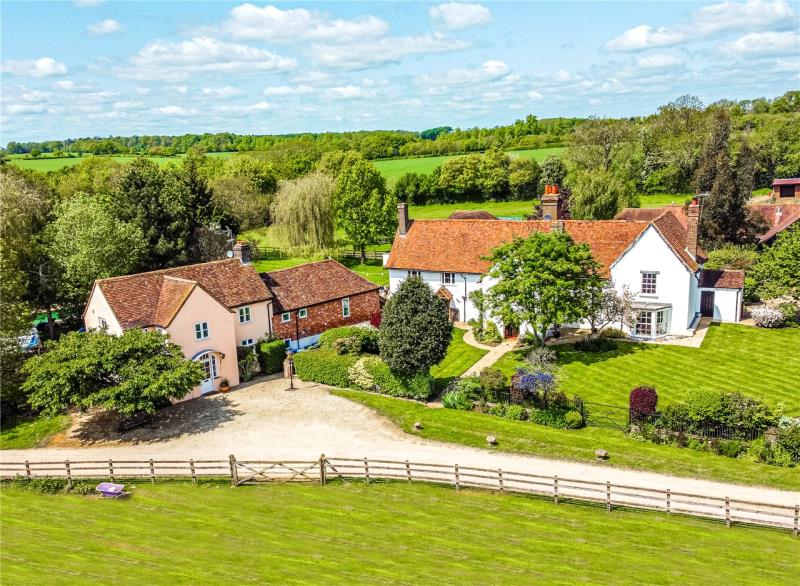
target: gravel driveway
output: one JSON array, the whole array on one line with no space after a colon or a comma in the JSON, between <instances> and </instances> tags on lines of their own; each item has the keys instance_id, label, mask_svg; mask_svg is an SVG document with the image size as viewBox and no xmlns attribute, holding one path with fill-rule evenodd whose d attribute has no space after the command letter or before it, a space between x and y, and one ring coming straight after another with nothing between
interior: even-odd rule
<instances>
[{"instance_id":1,"label":"gravel driveway","mask_svg":"<svg viewBox=\"0 0 800 586\"><path fill-rule=\"evenodd\" d=\"M233 453L239 459L278 459L311 460L324 453L330 457L363 457L441 463L490 468L632 485L718 496L722 494L738 499L793 505L800 499L799 493L764 488L748 487L596 465L545 459L441 443L406 434L392 423L364 406L330 394L318 385L300 383L296 391L286 391L286 380L278 379L255 384L230 393L197 399L174 406L148 426L130 431L121 438L107 435L102 421L89 417L79 420L57 447L26 450L5 450L0 452L0 459L7 461L83 460L94 459L222 459Z\"/></svg>"}]
</instances>

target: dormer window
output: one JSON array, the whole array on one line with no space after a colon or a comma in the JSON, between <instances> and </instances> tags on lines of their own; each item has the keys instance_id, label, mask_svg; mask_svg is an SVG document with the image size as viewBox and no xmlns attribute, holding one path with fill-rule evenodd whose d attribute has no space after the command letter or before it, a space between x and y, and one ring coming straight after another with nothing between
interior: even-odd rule
<instances>
[{"instance_id":1,"label":"dormer window","mask_svg":"<svg viewBox=\"0 0 800 586\"><path fill-rule=\"evenodd\" d=\"M641 285L641 293L644 295L657 295L657 272L642 272Z\"/></svg>"}]
</instances>

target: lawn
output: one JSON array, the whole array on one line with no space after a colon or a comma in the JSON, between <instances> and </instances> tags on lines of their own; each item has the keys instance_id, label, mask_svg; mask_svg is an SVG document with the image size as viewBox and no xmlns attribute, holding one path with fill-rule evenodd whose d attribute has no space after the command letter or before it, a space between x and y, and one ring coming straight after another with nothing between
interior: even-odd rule
<instances>
[{"instance_id":1,"label":"lawn","mask_svg":"<svg viewBox=\"0 0 800 586\"><path fill-rule=\"evenodd\" d=\"M596 353L577 352L568 347L557 347L563 376L561 388L569 394L576 394L588 401L627 406L631 388L641 385L652 385L658 390L660 404L681 400L689 389L702 389L736 391L763 398L774 407L782 403L788 414L800 415L800 329L765 330L742 325L723 324L710 327L701 348L694 348L638 343L621 343L616 351ZM510 375L524 358L524 350L507 354L495 364Z\"/></svg>"},{"instance_id":2,"label":"lawn","mask_svg":"<svg viewBox=\"0 0 800 586\"><path fill-rule=\"evenodd\" d=\"M789 533L746 527L727 528L719 523L657 513L618 510L609 514L599 507L553 503L544 499L418 484L349 482L320 485L278 484L233 488L217 483L138 485L129 500L105 501L73 495L50 496L13 489L2 490L2 582L9 584L51 584L210 584L278 583L289 584L417 583L508 584L533 583L698 584L792 584L800 570L796 539Z\"/></svg>"},{"instance_id":3,"label":"lawn","mask_svg":"<svg viewBox=\"0 0 800 586\"><path fill-rule=\"evenodd\" d=\"M73 166L93 155L86 155L79 157L52 158L44 156L37 159L27 159L17 155L10 155L9 162L22 168L31 169L42 172L47 172L57 170L64 167ZM178 164L183 155L179 154L174 157L152 156L147 157L162 166L164 166L171 162ZM132 155L113 155L108 157L119 163L125 163L131 161L138 157ZM235 153L230 152L221 152L217 153L207 153L208 156L228 158Z\"/></svg>"},{"instance_id":4,"label":"lawn","mask_svg":"<svg viewBox=\"0 0 800 586\"><path fill-rule=\"evenodd\" d=\"M691 199L692 194L678 194L661 193L657 194L640 194L640 208L662 207L667 205L676 204L683 205L687 200Z\"/></svg>"},{"instance_id":5,"label":"lawn","mask_svg":"<svg viewBox=\"0 0 800 586\"><path fill-rule=\"evenodd\" d=\"M627 437L620 431L590 426L579 430L563 430L527 422L514 421L490 415L442 408L432 408L425 405L390 397L350 390L334 390L334 394L365 405L393 421L406 432L435 440L483 448L487 448L486 437L490 435L497 437L497 450L605 466L611 466L736 483L746 485L761 485L790 490L800 490L800 474L797 468L784 468L729 458L706 452L638 441ZM609 451L610 459L598 464L594 453L597 448ZM414 422L422 422L422 430L413 429Z\"/></svg>"},{"instance_id":6,"label":"lawn","mask_svg":"<svg viewBox=\"0 0 800 586\"><path fill-rule=\"evenodd\" d=\"M459 328L453 328L453 339L450 344L445 358L437 365L431 368L431 374L435 380L436 388L440 390L444 388L451 379L461 375L487 353L488 351L469 345L463 341L464 335L466 331Z\"/></svg>"},{"instance_id":7,"label":"lawn","mask_svg":"<svg viewBox=\"0 0 800 586\"><path fill-rule=\"evenodd\" d=\"M409 173L428 174L448 160L462 155L444 155L446 156L415 157L372 161L387 180L387 182L391 187L403 175ZM558 156L564 151L564 147L547 148L513 151L507 153L513 157L522 157L534 159L540 163L550 156Z\"/></svg>"},{"instance_id":8,"label":"lawn","mask_svg":"<svg viewBox=\"0 0 800 586\"><path fill-rule=\"evenodd\" d=\"M67 415L59 415L50 417L42 415L32 419L25 419L4 423L0 432L0 449L22 449L33 448L45 445L51 437L67 429L71 423L71 417Z\"/></svg>"}]
</instances>

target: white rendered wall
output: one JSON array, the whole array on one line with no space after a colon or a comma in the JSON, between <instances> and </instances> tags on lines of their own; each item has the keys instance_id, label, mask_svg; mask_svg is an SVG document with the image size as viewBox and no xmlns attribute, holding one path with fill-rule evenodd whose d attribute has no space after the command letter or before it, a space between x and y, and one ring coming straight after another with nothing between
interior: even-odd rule
<instances>
[{"instance_id":1,"label":"white rendered wall","mask_svg":"<svg viewBox=\"0 0 800 586\"><path fill-rule=\"evenodd\" d=\"M700 291L714 291L714 309L713 320L727 322L738 322L740 314L741 295L741 291L737 289L700 289Z\"/></svg>"}]
</instances>

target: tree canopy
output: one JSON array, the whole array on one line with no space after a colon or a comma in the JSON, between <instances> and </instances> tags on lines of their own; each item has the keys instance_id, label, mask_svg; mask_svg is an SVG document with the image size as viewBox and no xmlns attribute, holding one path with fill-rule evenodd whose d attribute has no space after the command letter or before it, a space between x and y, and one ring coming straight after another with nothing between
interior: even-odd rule
<instances>
[{"instance_id":1,"label":"tree canopy","mask_svg":"<svg viewBox=\"0 0 800 586\"><path fill-rule=\"evenodd\" d=\"M64 335L57 341L47 341L46 352L27 361L22 368L27 377L21 388L29 394L28 401L33 408L53 415L73 407L84 409L99 407L126 415L142 412L151 413L171 400L184 398L205 377L199 363L184 358L181 348L167 339L166 335L131 328L118 337L102 331L74 332Z\"/></svg>"},{"instance_id":2,"label":"tree canopy","mask_svg":"<svg viewBox=\"0 0 800 586\"><path fill-rule=\"evenodd\" d=\"M397 290L389 299L384 307L379 333L379 341L380 355L391 369L405 375L411 375L422 372L427 373L431 366L439 363L444 358L452 337L452 325L447 307L419 277L409 277L402 282Z\"/></svg>"},{"instance_id":3,"label":"tree canopy","mask_svg":"<svg viewBox=\"0 0 800 586\"><path fill-rule=\"evenodd\" d=\"M492 263L488 276L497 282L487 293L487 301L493 315L507 325L516 326L527 324L539 341L543 342L547 330L551 325L575 322L587 316L589 312L591 300L602 293L602 281L597 273L600 267L586 244L576 244L567 233L557 232L546 234L537 232L524 239L517 239L494 250L490 258Z\"/></svg>"}]
</instances>

